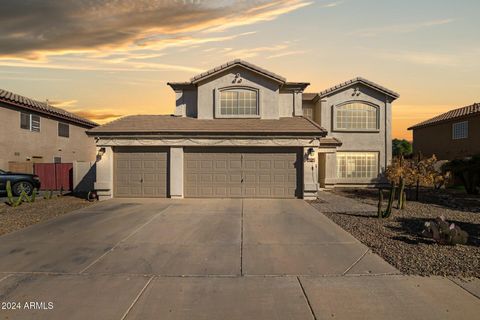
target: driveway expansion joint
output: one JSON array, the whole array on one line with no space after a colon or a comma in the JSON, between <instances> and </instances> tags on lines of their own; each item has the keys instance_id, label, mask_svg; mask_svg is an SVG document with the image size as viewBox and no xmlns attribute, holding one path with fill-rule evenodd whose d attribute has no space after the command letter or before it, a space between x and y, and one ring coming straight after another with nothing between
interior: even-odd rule
<instances>
[{"instance_id":1,"label":"driveway expansion joint","mask_svg":"<svg viewBox=\"0 0 480 320\"><path fill-rule=\"evenodd\" d=\"M342 273L342 275L345 275L356 265L365 257L370 250L369 247L355 262Z\"/></svg>"},{"instance_id":2,"label":"driveway expansion joint","mask_svg":"<svg viewBox=\"0 0 480 320\"><path fill-rule=\"evenodd\" d=\"M466 288L462 286L458 283L454 281L451 277L446 277L449 281L454 283L454 284L462 289L468 293L472 295L478 299L480 299L480 296L479 296L476 294L472 292Z\"/></svg>"},{"instance_id":3,"label":"driveway expansion joint","mask_svg":"<svg viewBox=\"0 0 480 320\"><path fill-rule=\"evenodd\" d=\"M173 205L168 205L167 207L163 209L146 222L137 228L132 232L124 238L119 241L110 249L101 255L87 266L78 273L82 274L83 273L102 259L107 255L112 252L122 243L127 240L134 235L144 227L150 223L159 216L161 215Z\"/></svg>"},{"instance_id":4,"label":"driveway expansion joint","mask_svg":"<svg viewBox=\"0 0 480 320\"><path fill-rule=\"evenodd\" d=\"M138 301L147 288L155 277L156 276L151 276L147 282L137 295L129 307L124 314L121 319L122 320L126 319L126 318L135 305Z\"/></svg>"},{"instance_id":5,"label":"driveway expansion joint","mask_svg":"<svg viewBox=\"0 0 480 320\"><path fill-rule=\"evenodd\" d=\"M307 295L302 283L301 282L300 278L297 276L296 278L301 289L305 300L308 306L313 319L316 320L317 320L317 318L313 309L310 301Z\"/></svg>"}]
</instances>

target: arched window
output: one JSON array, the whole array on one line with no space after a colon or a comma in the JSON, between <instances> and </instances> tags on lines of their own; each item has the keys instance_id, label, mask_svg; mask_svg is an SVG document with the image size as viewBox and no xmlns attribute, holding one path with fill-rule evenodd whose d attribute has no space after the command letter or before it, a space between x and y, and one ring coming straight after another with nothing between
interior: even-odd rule
<instances>
[{"instance_id":1,"label":"arched window","mask_svg":"<svg viewBox=\"0 0 480 320\"><path fill-rule=\"evenodd\" d=\"M359 102L353 102L345 104L335 107L335 129L340 130L365 131L378 129L378 108L374 106L365 103Z\"/></svg>"},{"instance_id":2,"label":"arched window","mask_svg":"<svg viewBox=\"0 0 480 320\"><path fill-rule=\"evenodd\" d=\"M219 112L221 116L255 116L259 114L258 105L258 96L257 91L251 89L245 88L236 88L234 89L228 89L220 91L220 107Z\"/></svg>"}]
</instances>

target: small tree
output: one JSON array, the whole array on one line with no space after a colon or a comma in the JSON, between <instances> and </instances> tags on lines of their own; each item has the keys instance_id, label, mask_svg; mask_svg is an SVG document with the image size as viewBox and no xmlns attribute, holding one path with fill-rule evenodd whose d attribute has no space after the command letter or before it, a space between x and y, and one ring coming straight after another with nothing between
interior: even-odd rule
<instances>
[{"instance_id":1,"label":"small tree","mask_svg":"<svg viewBox=\"0 0 480 320\"><path fill-rule=\"evenodd\" d=\"M394 186L399 185L399 192L397 206L398 209L404 209L406 205L406 198L405 187L411 187L416 186L417 190L416 194L417 194L416 200L418 200L418 189L420 185L431 186L437 189L444 185L450 177L449 173L442 172L439 167L438 162L435 156L429 158L423 159L420 156L416 159L405 159L401 156L393 159L391 165L386 168L386 177Z\"/></svg>"},{"instance_id":2,"label":"small tree","mask_svg":"<svg viewBox=\"0 0 480 320\"><path fill-rule=\"evenodd\" d=\"M401 139L393 139L392 142L392 150L393 156L410 156L413 152L412 144L408 141L404 139L400 140Z\"/></svg>"}]
</instances>

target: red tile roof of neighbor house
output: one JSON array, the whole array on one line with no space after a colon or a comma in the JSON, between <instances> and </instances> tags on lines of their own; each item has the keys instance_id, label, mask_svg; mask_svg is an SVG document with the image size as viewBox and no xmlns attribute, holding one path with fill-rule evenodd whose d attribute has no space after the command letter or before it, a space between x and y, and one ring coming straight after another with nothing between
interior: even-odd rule
<instances>
[{"instance_id":1,"label":"red tile roof of neighbor house","mask_svg":"<svg viewBox=\"0 0 480 320\"><path fill-rule=\"evenodd\" d=\"M276 119L234 119L230 118L226 119L200 119L185 117L181 117L170 115L137 115L124 117L101 126L92 129L87 132L91 136L100 135L107 135L118 134L122 135L177 134L218 134L237 135L241 134L250 136L255 135L263 135L267 134L272 135L296 135L325 136L327 131L311 120L304 117L292 117Z\"/></svg>"},{"instance_id":2,"label":"red tile roof of neighbor house","mask_svg":"<svg viewBox=\"0 0 480 320\"><path fill-rule=\"evenodd\" d=\"M45 102L41 102L16 94L6 90L0 89L0 102L1 102L21 108L32 111L69 121L79 125L84 126L88 128L92 128L98 126L98 124L94 122L66 111L62 109L54 107L50 105Z\"/></svg>"},{"instance_id":3,"label":"red tile roof of neighbor house","mask_svg":"<svg viewBox=\"0 0 480 320\"><path fill-rule=\"evenodd\" d=\"M465 107L454 109L422 122L415 125L407 129L410 130L437 124L456 119L467 117L473 115L480 114L480 103L475 103Z\"/></svg>"}]
</instances>

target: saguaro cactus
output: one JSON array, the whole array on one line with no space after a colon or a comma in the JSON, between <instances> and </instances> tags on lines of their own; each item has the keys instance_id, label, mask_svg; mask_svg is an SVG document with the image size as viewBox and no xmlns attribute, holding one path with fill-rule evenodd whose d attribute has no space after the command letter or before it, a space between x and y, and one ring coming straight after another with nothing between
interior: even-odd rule
<instances>
[{"instance_id":1,"label":"saguaro cactus","mask_svg":"<svg viewBox=\"0 0 480 320\"><path fill-rule=\"evenodd\" d=\"M389 218L391 215L392 211L393 203L395 199L396 187L395 183L392 182L391 187L388 204L387 207L386 211L383 214L383 218Z\"/></svg>"},{"instance_id":2,"label":"saguaro cactus","mask_svg":"<svg viewBox=\"0 0 480 320\"><path fill-rule=\"evenodd\" d=\"M405 205L404 203L406 199L405 192L405 180L402 178L400 178L400 186L397 205L397 208L401 210L404 209Z\"/></svg>"},{"instance_id":3,"label":"saguaro cactus","mask_svg":"<svg viewBox=\"0 0 480 320\"><path fill-rule=\"evenodd\" d=\"M378 206L377 215L379 219L383 218L382 203L383 205L383 189L381 188L380 187L379 192Z\"/></svg>"}]
</instances>

